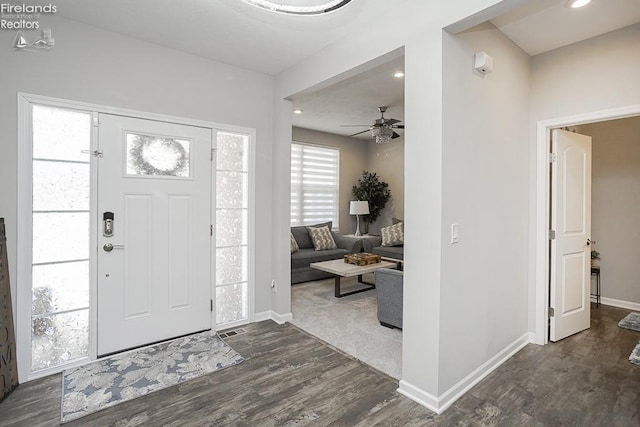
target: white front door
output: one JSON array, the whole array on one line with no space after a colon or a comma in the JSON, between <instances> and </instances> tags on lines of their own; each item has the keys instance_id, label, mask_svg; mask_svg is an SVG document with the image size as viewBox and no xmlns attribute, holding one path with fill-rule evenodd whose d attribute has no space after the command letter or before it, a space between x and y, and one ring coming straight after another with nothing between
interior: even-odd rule
<instances>
[{"instance_id":1,"label":"white front door","mask_svg":"<svg viewBox=\"0 0 640 427\"><path fill-rule=\"evenodd\" d=\"M552 150L557 156L551 167L551 227L555 232L555 239L551 240L551 280L550 305L554 311L550 324L550 341L557 341L590 327L590 255L591 219L591 137L561 130L552 130Z\"/></svg>"},{"instance_id":2,"label":"white front door","mask_svg":"<svg viewBox=\"0 0 640 427\"><path fill-rule=\"evenodd\" d=\"M98 198L98 356L174 337L211 328L211 189L215 188L211 161L212 129L105 114L99 114L99 135ZM105 222L112 218L112 235L105 231Z\"/></svg>"}]
</instances>

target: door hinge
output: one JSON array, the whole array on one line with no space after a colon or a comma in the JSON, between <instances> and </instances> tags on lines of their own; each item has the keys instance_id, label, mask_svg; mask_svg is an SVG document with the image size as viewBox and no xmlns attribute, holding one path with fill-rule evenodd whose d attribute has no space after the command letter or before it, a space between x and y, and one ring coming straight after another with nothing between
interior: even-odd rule
<instances>
[{"instance_id":1,"label":"door hinge","mask_svg":"<svg viewBox=\"0 0 640 427\"><path fill-rule=\"evenodd\" d=\"M556 234L555 230L549 230L548 233L548 239L551 240L555 240L556 236Z\"/></svg>"},{"instance_id":2,"label":"door hinge","mask_svg":"<svg viewBox=\"0 0 640 427\"><path fill-rule=\"evenodd\" d=\"M99 118L97 117L93 117L92 120L92 126L94 127L98 127L100 123L99 122Z\"/></svg>"},{"instance_id":3,"label":"door hinge","mask_svg":"<svg viewBox=\"0 0 640 427\"><path fill-rule=\"evenodd\" d=\"M554 317L555 315L555 313L554 308L550 307L549 306L548 312L548 316L550 317Z\"/></svg>"},{"instance_id":4,"label":"door hinge","mask_svg":"<svg viewBox=\"0 0 640 427\"><path fill-rule=\"evenodd\" d=\"M210 311L213 312L213 301L211 298L210 303Z\"/></svg>"},{"instance_id":5,"label":"door hinge","mask_svg":"<svg viewBox=\"0 0 640 427\"><path fill-rule=\"evenodd\" d=\"M210 225L210 236L213 236L213 225Z\"/></svg>"},{"instance_id":6,"label":"door hinge","mask_svg":"<svg viewBox=\"0 0 640 427\"><path fill-rule=\"evenodd\" d=\"M557 157L556 153L549 153L549 163L555 163L557 159Z\"/></svg>"},{"instance_id":7,"label":"door hinge","mask_svg":"<svg viewBox=\"0 0 640 427\"><path fill-rule=\"evenodd\" d=\"M211 151L211 161L214 161L215 157L216 148L212 148Z\"/></svg>"}]
</instances>

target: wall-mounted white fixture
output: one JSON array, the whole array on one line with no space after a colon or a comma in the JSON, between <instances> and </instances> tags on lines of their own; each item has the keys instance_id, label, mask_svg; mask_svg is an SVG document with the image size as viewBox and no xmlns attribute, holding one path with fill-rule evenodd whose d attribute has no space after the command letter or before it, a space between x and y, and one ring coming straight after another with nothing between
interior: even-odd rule
<instances>
[{"instance_id":1,"label":"wall-mounted white fixture","mask_svg":"<svg viewBox=\"0 0 640 427\"><path fill-rule=\"evenodd\" d=\"M483 74L487 74L493 70L493 58L484 52L476 52L474 55L474 68L479 72Z\"/></svg>"},{"instance_id":2,"label":"wall-mounted white fixture","mask_svg":"<svg viewBox=\"0 0 640 427\"><path fill-rule=\"evenodd\" d=\"M567 3L567 7L574 8L580 8L588 4L592 0L568 0Z\"/></svg>"}]
</instances>

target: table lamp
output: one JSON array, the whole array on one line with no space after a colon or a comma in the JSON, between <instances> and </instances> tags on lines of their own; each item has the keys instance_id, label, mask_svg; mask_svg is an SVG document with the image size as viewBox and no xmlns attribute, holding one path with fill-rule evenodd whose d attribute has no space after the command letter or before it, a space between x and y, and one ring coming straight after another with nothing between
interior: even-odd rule
<instances>
[{"instance_id":1,"label":"table lamp","mask_svg":"<svg viewBox=\"0 0 640 427\"><path fill-rule=\"evenodd\" d=\"M357 226L356 227L355 236L360 236L362 235L359 228L359 215L366 215L370 214L369 209L368 201L350 201L350 215L356 215Z\"/></svg>"}]
</instances>

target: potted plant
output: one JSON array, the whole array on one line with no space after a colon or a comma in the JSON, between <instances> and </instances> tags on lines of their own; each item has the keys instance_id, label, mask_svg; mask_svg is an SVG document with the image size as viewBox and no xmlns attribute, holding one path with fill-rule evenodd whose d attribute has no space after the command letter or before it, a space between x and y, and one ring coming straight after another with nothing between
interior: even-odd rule
<instances>
[{"instance_id":1,"label":"potted plant","mask_svg":"<svg viewBox=\"0 0 640 427\"><path fill-rule=\"evenodd\" d=\"M365 226L364 233L368 233L369 224L374 222L378 217L392 196L387 182L380 181L376 173L369 172L365 170L361 178L359 178L357 184L352 187L352 195L357 200L364 201L368 201L370 214L363 216Z\"/></svg>"}]
</instances>

